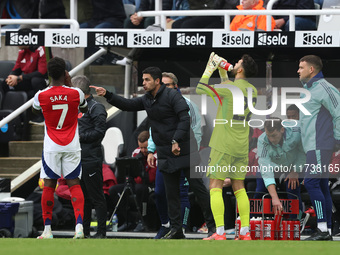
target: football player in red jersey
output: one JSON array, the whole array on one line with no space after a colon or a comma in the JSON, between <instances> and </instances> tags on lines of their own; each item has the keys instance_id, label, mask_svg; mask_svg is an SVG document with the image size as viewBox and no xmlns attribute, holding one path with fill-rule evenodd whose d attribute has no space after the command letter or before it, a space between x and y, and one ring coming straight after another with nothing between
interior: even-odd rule
<instances>
[{"instance_id":1,"label":"football player in red jersey","mask_svg":"<svg viewBox=\"0 0 340 255\"><path fill-rule=\"evenodd\" d=\"M54 195L57 179L63 176L66 180L71 192L71 200L76 220L76 232L74 238L78 239L84 237L83 230L83 219L84 197L80 185L79 179L81 176L81 153L78 130L78 108L82 112L87 112L87 103L83 92L78 88L71 87L70 77L68 73L65 69L65 62L62 58L55 57L49 61L47 68L52 81L49 87L36 93L34 97L33 112L38 114L41 110L45 119L45 130L41 172L39 177L43 178L45 183L41 200L43 219L45 227L44 232L37 239L49 239L53 238L51 228L52 216L52 212L54 204Z\"/></svg>"}]
</instances>

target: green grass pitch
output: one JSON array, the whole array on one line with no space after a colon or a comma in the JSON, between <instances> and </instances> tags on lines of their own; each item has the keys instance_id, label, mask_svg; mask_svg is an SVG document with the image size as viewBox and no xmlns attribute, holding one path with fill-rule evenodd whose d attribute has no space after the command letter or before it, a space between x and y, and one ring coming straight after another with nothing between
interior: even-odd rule
<instances>
[{"instance_id":1,"label":"green grass pitch","mask_svg":"<svg viewBox=\"0 0 340 255\"><path fill-rule=\"evenodd\" d=\"M339 252L340 242L282 241L233 241L235 240L219 241L185 240L164 240L142 239L103 239L99 240L93 239L88 239L78 240L57 238L52 240L40 240L28 238L22 239L9 239L4 238L0 240L0 254L13 255L21 254L30 255L68 255L75 254L86 255L84 254L99 255L113 254L122 255L128 254L139 255L149 255L153 254L162 255L195 255L199 254L210 255L228 254L233 255L245 255L249 254L274 255L280 254L284 255L305 254L315 255L335 254Z\"/></svg>"}]
</instances>

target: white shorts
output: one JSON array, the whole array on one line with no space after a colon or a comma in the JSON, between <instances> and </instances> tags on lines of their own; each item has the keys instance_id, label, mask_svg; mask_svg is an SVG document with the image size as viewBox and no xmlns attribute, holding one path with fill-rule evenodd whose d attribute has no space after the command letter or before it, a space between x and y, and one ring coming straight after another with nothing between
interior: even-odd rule
<instances>
[{"instance_id":1,"label":"white shorts","mask_svg":"<svg viewBox=\"0 0 340 255\"><path fill-rule=\"evenodd\" d=\"M45 152L44 150L42 157L42 165L40 174L40 178L53 179L57 179L62 176L66 179L72 179L81 178L82 169L81 166L81 151L73 152Z\"/></svg>"}]
</instances>

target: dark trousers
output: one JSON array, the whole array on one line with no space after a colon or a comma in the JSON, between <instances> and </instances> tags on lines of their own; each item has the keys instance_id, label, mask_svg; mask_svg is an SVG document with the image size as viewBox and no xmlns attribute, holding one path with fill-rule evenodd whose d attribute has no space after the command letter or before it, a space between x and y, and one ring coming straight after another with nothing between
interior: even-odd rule
<instances>
[{"instance_id":1,"label":"dark trousers","mask_svg":"<svg viewBox=\"0 0 340 255\"><path fill-rule=\"evenodd\" d=\"M106 235L106 226L107 212L106 201L103 190L102 164L102 162L82 163L82 172L81 185L84 195L85 202L84 203L84 216L83 220L84 234L89 236L90 232L91 214L92 208L94 208L96 212L97 219L98 225L97 233L100 233Z\"/></svg>"},{"instance_id":2,"label":"dark trousers","mask_svg":"<svg viewBox=\"0 0 340 255\"><path fill-rule=\"evenodd\" d=\"M172 24L172 28L224 28L224 22L222 18L223 17L215 16L203 16L205 17L199 16L201 17L185 17L181 19L177 20Z\"/></svg>"},{"instance_id":3,"label":"dark trousers","mask_svg":"<svg viewBox=\"0 0 340 255\"><path fill-rule=\"evenodd\" d=\"M144 18L141 23L137 26L131 23L130 17L129 17L124 20L124 28L129 28L133 29L140 28L146 28L151 25L153 25L155 22L155 18L153 17L144 17Z\"/></svg>"},{"instance_id":4,"label":"dark trousers","mask_svg":"<svg viewBox=\"0 0 340 255\"><path fill-rule=\"evenodd\" d=\"M163 176L164 180L168 205L168 212L171 224L171 227L177 229L175 230L180 230L182 226L181 217L180 189L180 179L181 171L177 171L173 173L167 173L163 172ZM190 178L190 167L183 170L185 176L189 182L189 186L196 196L209 230L213 231L215 225L210 206L210 196L208 191L204 185L201 178Z\"/></svg>"},{"instance_id":5,"label":"dark trousers","mask_svg":"<svg viewBox=\"0 0 340 255\"><path fill-rule=\"evenodd\" d=\"M168 223L169 219L168 212L168 206L166 198L166 194L163 177L163 173L159 171L157 167L155 186L155 201L158 213L160 218L161 224L165 224ZM186 228L190 209L190 203L188 194L189 188L189 184L186 183L185 177L183 171L180 178L180 191L181 211L181 215L183 224L183 228Z\"/></svg>"},{"instance_id":6,"label":"dark trousers","mask_svg":"<svg viewBox=\"0 0 340 255\"><path fill-rule=\"evenodd\" d=\"M14 91L24 91L28 92L28 97L31 98L32 98L37 91L41 90L46 88L46 82L45 78L41 77L33 77L32 79L28 80L26 80L26 79L20 82L15 86L14 87ZM11 90L10 89L5 80L4 80L1 85L1 88L4 93L6 93Z\"/></svg>"},{"instance_id":7,"label":"dark trousers","mask_svg":"<svg viewBox=\"0 0 340 255\"><path fill-rule=\"evenodd\" d=\"M328 166L330 162L332 154L332 150L314 150L312 151L308 151L306 155L306 166L309 166L305 171L305 175L304 184L307 191L309 195L317 216L317 222L327 222L327 227L330 228L332 227L332 200L328 184L329 179Z\"/></svg>"}]
</instances>

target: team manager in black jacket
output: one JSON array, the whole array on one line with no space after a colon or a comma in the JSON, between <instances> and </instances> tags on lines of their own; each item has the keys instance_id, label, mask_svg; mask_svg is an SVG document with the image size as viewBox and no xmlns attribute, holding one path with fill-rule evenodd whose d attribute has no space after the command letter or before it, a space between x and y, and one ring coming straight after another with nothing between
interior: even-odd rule
<instances>
[{"instance_id":1,"label":"team manager in black jacket","mask_svg":"<svg viewBox=\"0 0 340 255\"><path fill-rule=\"evenodd\" d=\"M81 185L84 195L84 214L83 223L85 236L90 237L90 228L92 205L96 212L98 223L97 233L91 238L106 238L106 227L107 209L105 196L103 190L103 184L102 167L103 157L101 143L106 131L106 123L107 113L104 105L96 101L90 93L90 80L85 76L80 75L72 78L72 85L79 88L84 92L88 107L88 112L84 114L79 114L78 119L79 135L81 147L81 154L82 172Z\"/></svg>"},{"instance_id":2,"label":"team manager in black jacket","mask_svg":"<svg viewBox=\"0 0 340 255\"><path fill-rule=\"evenodd\" d=\"M130 99L126 99L107 91L101 87L90 86L96 89L97 95L104 96L109 103L125 111L135 111L146 110L148 116L150 121L152 136L156 147L158 159L158 168L162 171L167 195L169 216L171 223L171 231L163 238L174 239L185 238L181 228L179 189L180 170L183 170L188 180L190 186L203 195L206 206L201 210L206 211L210 210L209 195L202 182L199 184L190 181L190 164L195 165L199 164L199 157L197 144L190 126L189 108L184 98L176 90L167 88L161 83L162 73L160 69L156 67L148 67L143 72L143 87L147 91L145 95L141 97Z\"/></svg>"}]
</instances>

